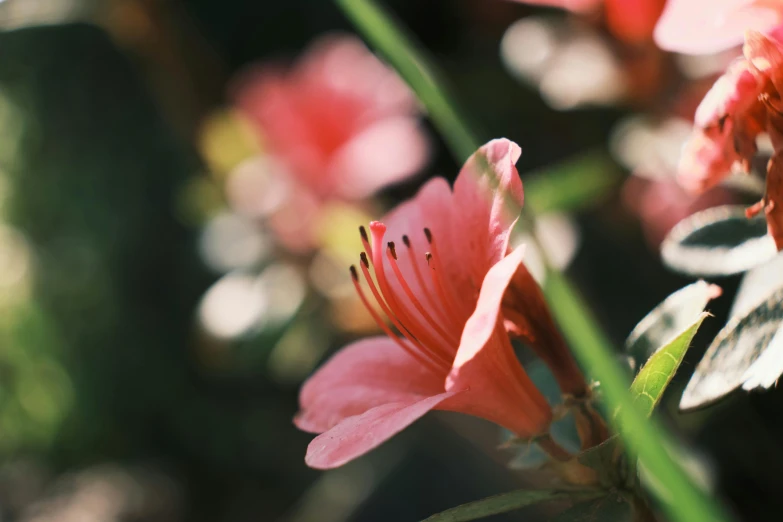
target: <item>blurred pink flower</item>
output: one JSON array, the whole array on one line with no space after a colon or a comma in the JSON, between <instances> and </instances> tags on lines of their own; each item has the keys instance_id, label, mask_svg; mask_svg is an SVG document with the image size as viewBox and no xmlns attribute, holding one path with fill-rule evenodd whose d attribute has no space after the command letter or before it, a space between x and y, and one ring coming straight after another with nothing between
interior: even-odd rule
<instances>
[{"instance_id":1,"label":"blurred pink flower","mask_svg":"<svg viewBox=\"0 0 783 522\"><path fill-rule=\"evenodd\" d=\"M313 206L330 200L353 201L366 198L382 187L413 175L424 166L428 156L428 141L418 121L418 105L412 94L396 73L376 58L358 39L348 36L332 36L319 39L291 69L261 66L242 75L234 90L234 97L240 110L257 128L268 150L285 167L291 187L289 193L298 192L296 200L309 202L306 214L312 214ZM298 242L306 246L309 223L300 215L302 223L292 224L287 218L288 228L303 229Z\"/></svg>"},{"instance_id":2,"label":"blurred pink flower","mask_svg":"<svg viewBox=\"0 0 783 522\"><path fill-rule=\"evenodd\" d=\"M509 236L524 198L515 163L521 152L517 145L507 140L495 140L482 147L465 165L451 190L443 178L430 180L413 199L403 203L382 221L370 223L370 236L361 228L364 246L359 269L351 268L355 286L363 302L387 336L366 338L343 348L306 382L300 394L301 409L294 421L300 429L321 434L310 443L305 461L314 468L335 468L373 449L432 409L455 411L481 417L502 426L524 438L545 434L552 419L552 409L516 359L507 330L528 340L540 354L545 352L565 393L585 394L585 381L555 328L539 290L522 262L523 246L509 252ZM384 314L400 334L394 333L380 316ZM401 241L403 249L386 240L390 237Z\"/></svg>"},{"instance_id":3,"label":"blurred pink flower","mask_svg":"<svg viewBox=\"0 0 783 522\"><path fill-rule=\"evenodd\" d=\"M783 192L781 185L783 145L783 108L783 40L777 39L781 29L777 28L769 37L757 32L749 31L746 36L744 57L733 63L725 74L718 80L699 106L695 119L696 128L690 140L683 149L678 179L685 188L693 192L700 192L717 184L728 175L735 164L748 173L750 162L757 151L756 138L764 132L770 135L774 152L767 169L767 189L764 199L747 212L751 216L763 210L766 214L770 234L776 242L779 250L783 250Z\"/></svg>"},{"instance_id":4,"label":"blurred pink flower","mask_svg":"<svg viewBox=\"0 0 783 522\"><path fill-rule=\"evenodd\" d=\"M528 4L553 6L583 14L588 14L603 9L603 14L606 25L610 32L619 39L629 43L641 43L651 40L654 29L664 6L665 0L516 0Z\"/></svg>"},{"instance_id":5,"label":"blurred pink flower","mask_svg":"<svg viewBox=\"0 0 783 522\"><path fill-rule=\"evenodd\" d=\"M668 0L654 33L656 43L663 49L688 54L707 54L722 51L741 44L747 30L766 32L783 22L783 1L779 0Z\"/></svg>"}]
</instances>

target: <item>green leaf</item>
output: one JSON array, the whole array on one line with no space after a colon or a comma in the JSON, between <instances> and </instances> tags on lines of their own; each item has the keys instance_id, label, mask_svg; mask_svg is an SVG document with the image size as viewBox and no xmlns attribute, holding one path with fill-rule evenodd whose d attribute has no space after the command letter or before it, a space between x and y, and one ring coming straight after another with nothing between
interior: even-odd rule
<instances>
[{"instance_id":1,"label":"green leaf","mask_svg":"<svg viewBox=\"0 0 783 522\"><path fill-rule=\"evenodd\" d=\"M750 270L743 277L734 299L729 315L730 318L741 315L745 315L768 297L777 289L783 287L783 251L769 261Z\"/></svg>"},{"instance_id":2,"label":"green leaf","mask_svg":"<svg viewBox=\"0 0 783 522\"><path fill-rule=\"evenodd\" d=\"M781 326L774 335L767 347L743 374L742 379L743 383L742 386L744 390L749 391L760 388L763 389L768 389L777 383L781 375L783 375L783 326Z\"/></svg>"},{"instance_id":3,"label":"green leaf","mask_svg":"<svg viewBox=\"0 0 783 522\"><path fill-rule=\"evenodd\" d=\"M617 361L601 331L597 329L594 321L583 311L587 309L581 302L581 298L558 272L550 272L545 284L546 294L558 322L568 340L572 343L576 357L589 374L600 382L602 395L611 410L618 410L617 424L625 445L632 456L640 459L648 473L663 488L655 491L662 506L673 521L688 522L695 520L725 521L730 520L715 502L696 486L684 470L671 456L666 448L671 445L666 434L655 422L644 415L633 405L629 391L630 380Z\"/></svg>"},{"instance_id":4,"label":"green leaf","mask_svg":"<svg viewBox=\"0 0 783 522\"><path fill-rule=\"evenodd\" d=\"M525 197L526 203L534 213L539 215L548 212L578 210L599 203L606 194L618 184L620 177L616 164L604 153L596 151L562 162L536 172L525 175Z\"/></svg>"},{"instance_id":5,"label":"green leaf","mask_svg":"<svg viewBox=\"0 0 783 522\"><path fill-rule=\"evenodd\" d=\"M601 485L608 489L615 488L630 489L634 481L633 472L619 436L615 435L602 443L579 454L577 458L580 463L596 471Z\"/></svg>"},{"instance_id":6,"label":"green leaf","mask_svg":"<svg viewBox=\"0 0 783 522\"><path fill-rule=\"evenodd\" d=\"M577 504L550 519L550 522L631 522L633 519L633 511L632 506L621 497L617 495L607 495L599 498Z\"/></svg>"},{"instance_id":7,"label":"green leaf","mask_svg":"<svg viewBox=\"0 0 783 522\"><path fill-rule=\"evenodd\" d=\"M639 366L661 347L667 344L677 336L691 326L699 317L710 300L720 295L720 288L704 281L698 281L673 293L641 320L631 333L625 343L626 351L633 356Z\"/></svg>"},{"instance_id":8,"label":"green leaf","mask_svg":"<svg viewBox=\"0 0 783 522\"><path fill-rule=\"evenodd\" d=\"M630 389L633 396L634 404L647 416L651 415L681 363L689 347L691 342L702 322L709 314L702 312L697 320L671 341L653 354L639 372L633 382Z\"/></svg>"},{"instance_id":9,"label":"green leaf","mask_svg":"<svg viewBox=\"0 0 783 522\"><path fill-rule=\"evenodd\" d=\"M783 288L778 288L775 292L744 315L734 317L719 333L697 366L680 402L680 408L684 410L705 406L723 397L732 391L749 382L750 388L774 382L783 370L783 341L779 333L783 327ZM763 361L763 365L756 365L758 361Z\"/></svg>"},{"instance_id":10,"label":"green leaf","mask_svg":"<svg viewBox=\"0 0 783 522\"><path fill-rule=\"evenodd\" d=\"M762 214L750 219L746 218L744 206L729 206L711 208L694 214L683 220L675 226L661 245L661 252L664 262L670 267L685 274L697 276L723 276L744 272L774 257L777 252L773 240L768 236L766 222Z\"/></svg>"},{"instance_id":11,"label":"green leaf","mask_svg":"<svg viewBox=\"0 0 783 522\"><path fill-rule=\"evenodd\" d=\"M581 501L595 498L607 494L599 490L519 490L487 498L458 506L427 518L424 522L459 522L470 521L497 514L504 513L542 502L565 500Z\"/></svg>"},{"instance_id":12,"label":"green leaf","mask_svg":"<svg viewBox=\"0 0 783 522\"><path fill-rule=\"evenodd\" d=\"M745 316L774 293L778 289L783 287L783 251L768 262L753 269L745 274L736 295L729 314L730 318ZM767 347L742 375L742 388L749 391L758 388L767 389L776 384L783 371L783 325L774 336Z\"/></svg>"}]
</instances>

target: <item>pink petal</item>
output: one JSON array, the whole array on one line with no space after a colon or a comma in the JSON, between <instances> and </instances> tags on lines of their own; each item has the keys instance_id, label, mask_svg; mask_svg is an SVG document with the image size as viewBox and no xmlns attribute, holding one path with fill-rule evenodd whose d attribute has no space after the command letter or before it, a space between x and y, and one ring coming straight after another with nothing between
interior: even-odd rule
<instances>
[{"instance_id":1,"label":"pink petal","mask_svg":"<svg viewBox=\"0 0 783 522\"><path fill-rule=\"evenodd\" d=\"M295 424L302 430L315 433L327 431L347 418L361 414L379 405L409 401L415 402L423 398L444 392L444 376L434 374L407 354L387 336L363 339L347 346L338 352L306 381L300 393L300 410L295 419Z\"/></svg>"},{"instance_id":2,"label":"pink petal","mask_svg":"<svg viewBox=\"0 0 783 522\"><path fill-rule=\"evenodd\" d=\"M783 42L775 38L770 38L758 32L749 31L746 35L746 41L743 49L745 57L753 66L757 70L765 76L769 77L778 93L783 92ZM778 28L778 32L783 32L783 26Z\"/></svg>"},{"instance_id":3,"label":"pink petal","mask_svg":"<svg viewBox=\"0 0 783 522\"><path fill-rule=\"evenodd\" d=\"M781 21L782 8L774 8L769 5L755 6L753 0L669 0L654 32L654 37L658 45L666 50L689 54L707 54L722 51L742 44L746 30L768 31Z\"/></svg>"},{"instance_id":4,"label":"pink petal","mask_svg":"<svg viewBox=\"0 0 783 522\"><path fill-rule=\"evenodd\" d=\"M429 153L428 140L416 118L399 116L387 118L366 128L353 137L340 149L334 155L329 166L329 171L325 174L335 180L335 191L342 197L349 200L358 200L368 197L382 187L404 179L419 171L426 164Z\"/></svg>"},{"instance_id":5,"label":"pink petal","mask_svg":"<svg viewBox=\"0 0 783 522\"><path fill-rule=\"evenodd\" d=\"M403 235L407 235L417 256L416 262L422 263L424 252L437 253L448 293L461 298L453 300L453 308L461 324L470 316L482 281L489 268L506 254L510 230L516 221L523 202L522 185L514 165L522 151L515 143L505 139L490 141L468 160L456 180L453 193L444 179L434 179L424 185L413 199L402 204L382 220L386 227L385 241L401 243ZM399 249L405 254L399 256L398 264L407 281L417 281L411 260L404 249ZM427 302L426 294L437 294L436 290L430 283L430 277L425 277L425 288L412 284L413 290L421 302ZM423 231L425 227L431 230L435 246L428 244ZM390 278L396 293L403 294L394 280ZM427 276L428 269L425 263L422 269Z\"/></svg>"},{"instance_id":6,"label":"pink petal","mask_svg":"<svg viewBox=\"0 0 783 522\"><path fill-rule=\"evenodd\" d=\"M318 469L328 469L340 466L372 450L414 422L443 401L463 392L451 391L424 398L411 398L407 400L379 405L359 415L347 418L328 431L318 436L309 444L305 460L308 466Z\"/></svg>"},{"instance_id":7,"label":"pink petal","mask_svg":"<svg viewBox=\"0 0 783 522\"><path fill-rule=\"evenodd\" d=\"M756 77L749 62L745 60L740 60L734 62L728 69L716 82L705 96L697 109L694 120L696 125L703 128L716 125L727 115L732 116L747 109L751 104L755 103L763 85Z\"/></svg>"},{"instance_id":8,"label":"pink petal","mask_svg":"<svg viewBox=\"0 0 783 522\"><path fill-rule=\"evenodd\" d=\"M466 239L465 231L458 226L458 215L462 210L455 204L453 192L444 178L434 178L426 183L412 199L401 204L382 220L388 229L385 236L387 241L394 241L398 245L402 244L403 235L407 235L412 247L410 251L405 247L398 247L398 266L419 300L423 303L429 303L428 295L438 295L428 274L429 269L424 258L425 253L431 251L432 247L426 239L424 228L429 229L437 245L438 252L443 261L444 279L453 288L455 293L463 297L462 301L454 304L463 315L459 322L464 322L472 312L473 301L477 296L478 281L474 286L469 270L461 263ZM418 262L420 271L424 276L425 288L420 288L412 262ZM390 282L398 295L405 295L400 286L392 276ZM387 273L391 274L391 266L386 266ZM415 254L416 258L411 257L410 252Z\"/></svg>"},{"instance_id":9,"label":"pink petal","mask_svg":"<svg viewBox=\"0 0 783 522\"><path fill-rule=\"evenodd\" d=\"M551 410L546 400L529 378L516 358L507 335L503 329L500 310L502 299L511 280L522 262L525 247L519 247L490 269L483 282L475 312L466 323L452 370L447 380L446 389L469 389L466 393L443 404L442 408L478 416L505 427L521 437L534 436L544 432L551 421Z\"/></svg>"},{"instance_id":10,"label":"pink petal","mask_svg":"<svg viewBox=\"0 0 783 522\"><path fill-rule=\"evenodd\" d=\"M488 270L506 254L510 232L518 217L523 203L523 188L515 165L521 154L520 146L506 139L497 139L486 144L469 159L456 179L454 186L454 206L456 210L452 228L460 238L458 255L461 263L467 263L476 284L480 284Z\"/></svg>"},{"instance_id":11,"label":"pink petal","mask_svg":"<svg viewBox=\"0 0 783 522\"><path fill-rule=\"evenodd\" d=\"M319 129L314 127L312 115L302 110L302 92L293 85L285 73L270 67L261 67L244 73L237 82L233 90L236 105L245 117L256 126L266 146L288 166L292 175L312 192L323 196L328 194L330 189L328 182L317 175L325 170L329 157L330 151L322 145L323 139L319 137Z\"/></svg>"},{"instance_id":12,"label":"pink petal","mask_svg":"<svg viewBox=\"0 0 783 522\"><path fill-rule=\"evenodd\" d=\"M731 173L733 165L741 159L734 147L732 131L734 126L732 120L727 120L722 129L716 126L705 129L696 129L684 147L678 168L677 180L684 189L693 194L698 194L718 184Z\"/></svg>"}]
</instances>

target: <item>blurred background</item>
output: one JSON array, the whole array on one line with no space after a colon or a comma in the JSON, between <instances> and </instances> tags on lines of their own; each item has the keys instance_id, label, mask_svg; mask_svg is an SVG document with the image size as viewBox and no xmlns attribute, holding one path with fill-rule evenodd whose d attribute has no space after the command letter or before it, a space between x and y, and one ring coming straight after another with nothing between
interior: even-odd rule
<instances>
[{"instance_id":1,"label":"blurred background","mask_svg":"<svg viewBox=\"0 0 783 522\"><path fill-rule=\"evenodd\" d=\"M432 414L375 452L340 469L323 473L306 468L303 457L311 436L293 427L299 385L331 352L376 328L353 294L347 270L359 251L356 225L378 218L434 175L453 180L460 168L402 83L352 37L352 27L332 2L321 0L256 1L250 0L0 0L0 363L0 521L414 521L457 504L545 480L507 466L513 455L497 448L501 439L492 426L452 414ZM504 0L387 0L388 5L430 53L482 140L505 136L523 146L519 167L528 201L542 217L538 231L549 254L571 275L618 348L636 323L665 296L691 281L662 267L657 246L672 225L694 211L725 202L754 202L757 184L731 193L720 187L696 200L684 194L670 179L697 103L734 54L692 59L657 51L644 28L632 32L598 14L585 17ZM738 396L712 409L680 415L675 409L688 376L727 315L731 299L717 300L661 411L696 472L744 520L775 520L783 506L777 479L783 460L780 392ZM551 512L531 509L496 520L549 520ZM719 280L728 296L736 289L738 278ZM568 196L574 185L591 187L587 197Z\"/></svg>"}]
</instances>

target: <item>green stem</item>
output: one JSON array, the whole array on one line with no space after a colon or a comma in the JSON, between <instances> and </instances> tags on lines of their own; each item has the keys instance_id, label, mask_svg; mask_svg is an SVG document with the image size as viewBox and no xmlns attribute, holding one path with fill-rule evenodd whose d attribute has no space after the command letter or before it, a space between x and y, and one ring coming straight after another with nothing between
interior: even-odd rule
<instances>
[{"instance_id":1,"label":"green stem","mask_svg":"<svg viewBox=\"0 0 783 522\"><path fill-rule=\"evenodd\" d=\"M639 458L654 482L661 486L659 501L673 520L681 522L704 520L720 522L729 520L719 507L702 491L695 486L681 467L674 461L666 450L667 438L654 421L646 418L633 406L628 391L630 379L618 364L611 344L576 291L563 275L549 266L544 292L555 316L578 360L587 373L599 381L608 406L614 411L619 407L618 427L630 451ZM391 15L372 0L336 0L346 14L409 84L426 108L433 123L441 133L457 159L462 163L482 145L472 133L449 94L437 80L435 69ZM532 214L528 208L523 214L522 220L532 222Z\"/></svg>"},{"instance_id":2,"label":"green stem","mask_svg":"<svg viewBox=\"0 0 783 522\"><path fill-rule=\"evenodd\" d=\"M666 447L673 447L668 437L653 420L645 417L633 404L629 393L630 379L619 365L607 339L590 315L581 298L561 273L550 271L546 279L545 292L564 334L571 342L578 360L599 382L606 401L614 411L618 408L617 427L632 454L637 455L647 472L654 480L663 506L672 519L684 522L695 520L725 521L729 520L719 507L701 490L695 486L684 470L673 460Z\"/></svg>"}]
</instances>

